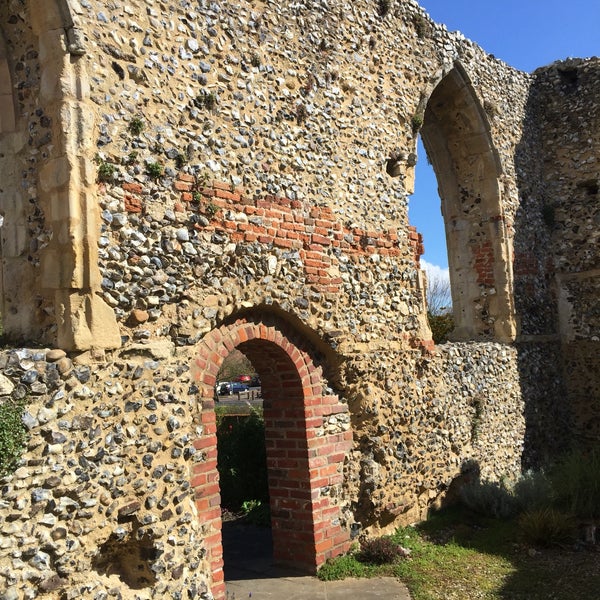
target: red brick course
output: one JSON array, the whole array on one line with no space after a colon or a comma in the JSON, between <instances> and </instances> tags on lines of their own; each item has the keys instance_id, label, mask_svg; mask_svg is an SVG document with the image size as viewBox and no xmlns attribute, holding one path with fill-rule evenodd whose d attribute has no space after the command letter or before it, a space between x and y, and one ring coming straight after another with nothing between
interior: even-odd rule
<instances>
[{"instance_id":1,"label":"red brick course","mask_svg":"<svg viewBox=\"0 0 600 600\"><path fill-rule=\"evenodd\" d=\"M226 231L233 241L271 245L285 249L300 250L307 282L320 292L335 294L341 291L342 279L328 272L331 263L330 252L338 248L351 255L360 255L378 253L384 256L399 256L403 252L397 234L392 231L375 232L358 229L351 230L338 223L329 207L312 206L307 211L302 202L272 195L251 199L240 189L233 189L230 184L216 180L208 183L194 181L194 176L180 172L172 187L181 194L179 208L185 210L198 210L190 202L192 198L199 199L201 212L205 212L203 206L210 204L221 209L231 209L250 216L263 218L263 225L259 226L248 222L225 220L223 210L219 210L210 219L208 229ZM419 268L419 260L424 251L422 237L414 227L409 227L409 243L415 263Z\"/></svg>"}]
</instances>

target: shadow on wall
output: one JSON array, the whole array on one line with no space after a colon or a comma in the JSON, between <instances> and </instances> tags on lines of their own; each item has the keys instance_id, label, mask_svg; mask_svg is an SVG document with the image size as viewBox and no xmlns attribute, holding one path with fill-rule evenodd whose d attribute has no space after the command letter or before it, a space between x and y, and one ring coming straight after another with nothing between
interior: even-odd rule
<instances>
[{"instance_id":1,"label":"shadow on wall","mask_svg":"<svg viewBox=\"0 0 600 600\"><path fill-rule=\"evenodd\" d=\"M567 449L573 441L573 419L563 362L563 350L560 337L555 245L560 233L556 217L556 206L559 199L549 185L545 165L548 160L544 134L550 124L547 120L562 119L557 115L553 116L545 99L539 71L531 87L525 111L523 134L516 151L515 162L519 195L519 206L515 216L514 231L514 281L515 307L520 327L518 349L519 370L522 394L525 404L525 446L523 454L523 469L535 469L546 465Z\"/></svg>"}]
</instances>

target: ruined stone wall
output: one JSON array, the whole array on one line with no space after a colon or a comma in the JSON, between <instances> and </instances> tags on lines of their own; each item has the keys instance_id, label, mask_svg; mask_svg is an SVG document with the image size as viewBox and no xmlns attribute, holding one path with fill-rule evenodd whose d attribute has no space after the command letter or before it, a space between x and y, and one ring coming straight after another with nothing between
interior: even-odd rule
<instances>
[{"instance_id":1,"label":"ruined stone wall","mask_svg":"<svg viewBox=\"0 0 600 600\"><path fill-rule=\"evenodd\" d=\"M19 597L91 597L118 589L125 597L158 598L185 591L205 597L212 586L209 549L213 532L205 515L197 509L205 499L197 490L203 466L216 451L202 442L209 430L198 402L198 390L191 376L192 355L168 343L145 343L101 356L82 355L75 363L59 350L21 350L2 353L2 395L29 398L23 420L29 432L28 446L18 470L3 481L0 568L3 585ZM391 352L357 358L346 368L348 406L355 444L344 462L342 493L338 498L344 528L359 532L388 526L399 517L403 523L423 517L431 504L466 466L478 465L484 478L494 479L519 473L524 431L523 412L514 349L501 345L445 345L437 356ZM331 417L321 418L322 427L331 428ZM401 372L390 368L395 362L402 362Z\"/></svg>"},{"instance_id":2,"label":"ruined stone wall","mask_svg":"<svg viewBox=\"0 0 600 600\"><path fill-rule=\"evenodd\" d=\"M173 362L173 349L167 344L131 348L119 356L105 356L104 360L73 363L62 350L23 350L2 354L2 395L29 399L23 420L31 436L22 466L3 483L0 574L5 597L24 598L94 597L121 587L135 597L148 597L148 587L155 597L171 597L182 590L197 596L208 589L206 550L203 541L206 535L196 509L190 478L194 463L204 460L203 452L196 452L193 443L202 432L189 366L185 358Z\"/></svg>"},{"instance_id":3,"label":"ruined stone wall","mask_svg":"<svg viewBox=\"0 0 600 600\"><path fill-rule=\"evenodd\" d=\"M537 163L524 161L523 189L535 189L532 197L525 200L522 221L525 225L518 239L519 252L532 267L528 291L545 289L543 296L532 292L529 300L538 304L532 313L546 318L545 332L561 338L564 374L575 416L575 426L579 440L587 444L597 444L600 419L598 368L599 314L599 266L600 204L599 200L600 112L598 97L600 90L600 63L598 59L561 61L535 72L528 110L532 122L536 123L537 133L526 127L525 144L535 140L541 149ZM539 233L530 237L524 234L532 229L533 222ZM537 319L531 318L524 322L524 327L533 325Z\"/></svg>"},{"instance_id":4,"label":"ruined stone wall","mask_svg":"<svg viewBox=\"0 0 600 600\"><path fill-rule=\"evenodd\" d=\"M477 467L484 479L516 476L522 464L535 466L569 425L563 382L553 365L559 360L554 272L543 249L554 234L543 223L545 192L551 181L539 156L543 141L529 94L530 76L513 70L467 40L434 23L411 1L396 2L384 16L377 2L228 3L82 0L54 5L56 19L35 17L35 2L3 4L7 69L25 99L16 114L21 132L49 126L40 81L57 90L51 131L18 146L17 162L1 161L12 190L22 187L13 165L29 164L38 195L19 196L4 222L3 243L22 243L11 255L3 250L5 307L26 290L39 292L42 318L30 312L30 335L72 351L21 350L2 354L3 397L28 395L29 445L18 471L3 481L0 574L14 597L97 597L117 591L127 598L223 597L213 392L218 366L234 346L250 356L264 381L267 401L289 436L285 459L296 460L310 513L301 516L313 525L295 539L310 538L313 566L348 545L349 537L421 518L463 470ZM420 238L408 225L407 204L413 185L416 139L421 126L434 156L449 235L453 241L454 291L464 312L462 342L433 347L425 316ZM577 331L594 323L594 278L589 274L577 281L585 317ZM554 254L577 266L589 253L585 235L571 228L570 246ZM39 51L49 36L62 68L24 79L55 63ZM580 360L571 354L580 369L594 369L591 352ZM14 223L33 222L30 211L42 224L14 230ZM24 287L14 273L24 264ZM286 414L290 390L296 405ZM45 143L58 151L45 157Z\"/></svg>"},{"instance_id":5,"label":"ruined stone wall","mask_svg":"<svg viewBox=\"0 0 600 600\"><path fill-rule=\"evenodd\" d=\"M508 237L517 197L512 156L520 133L520 112L524 107L527 77L490 57L469 41L432 23L413 2L401 2L382 18L375 3L353 3L330 7L310 3L283 7L277 3L167 6L144 3L118 6L87 2L70 6L86 53L69 58L72 67L52 74L63 86L78 81L76 108L86 115L84 130L75 132L78 115L57 114L54 123L72 136L71 143L89 180L93 159L106 188L97 190L106 230L119 229L119 234L102 235L100 263L104 278L116 263L126 279L135 259L110 247L132 243L142 251L157 240L147 240L148 230L188 229L191 244L204 246L202 212L193 202L176 207L181 197L175 187L179 174L193 179L195 187L216 179L251 197L277 196L294 201L307 218L313 206L328 206L337 227L366 231L390 231L399 236L402 257L410 258L406 207L412 184L417 132L433 88L459 61L485 117L500 170L491 177L499 191L497 212L474 217L485 230L490 216L500 219ZM65 226L52 200L37 202L54 245L43 257L44 288L71 287L68 262L73 260L74 278L79 280L79 243L64 246ZM99 346L101 326L92 336L46 331L45 338L57 336L64 347L85 348L93 338ZM86 234L91 250L85 259L94 264L96 230L101 224L94 206L85 204ZM63 295L44 310L64 314L86 311L85 303ZM141 220L128 221L124 198L114 184L134 190ZM225 264L245 254L245 244L233 244L226 234L219 244ZM415 266L407 260L398 265L410 293L420 299ZM470 312L489 303L491 281L479 295L477 284L468 302ZM93 202L73 168L67 172L73 192ZM387 158L397 156L400 175L392 180L386 173ZM15 35L27 33L28 19L15 18ZM117 317L124 320L133 308L129 302L116 307ZM90 298L92 313L105 313L95 292ZM172 303L173 294L164 294L153 314ZM68 41L60 27L46 24L57 38L62 35L63 50ZM511 253L500 249L499 264L509 265ZM75 211L71 233L81 215L72 201L66 211ZM238 280L223 282L238 297L249 293L234 290ZM91 281L82 288L97 291L95 275L90 271ZM76 330L87 318L80 316L71 327ZM24 128L35 115L23 115ZM114 334L101 345L115 344ZM258 302L263 298L247 298L243 301Z\"/></svg>"}]
</instances>

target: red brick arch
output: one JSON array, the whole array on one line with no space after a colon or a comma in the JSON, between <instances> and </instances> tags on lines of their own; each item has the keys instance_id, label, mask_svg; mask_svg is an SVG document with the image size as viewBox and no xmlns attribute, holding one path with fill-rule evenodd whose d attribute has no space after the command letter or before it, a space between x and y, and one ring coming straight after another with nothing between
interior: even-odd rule
<instances>
[{"instance_id":1,"label":"red brick arch","mask_svg":"<svg viewBox=\"0 0 600 600\"><path fill-rule=\"evenodd\" d=\"M236 347L249 357L261 378L264 402L265 429L274 554L275 562L292 564L312 574L328 558L346 551L349 546L349 531L341 526L340 509L330 492L333 487L341 485L344 458L351 446L352 432L341 427L327 431L326 427L332 415L348 414L348 407L335 395L324 395L322 369L313 362L310 348L306 341L284 322L268 315L263 318L241 319L212 331L199 344L196 362L196 377L200 391L202 434L195 442L195 448L203 453L203 460L194 466L192 481L200 520L205 527L205 539L212 569L212 591L216 599L224 597L223 561L219 486L218 482L216 425L213 392L217 373L224 359Z\"/></svg>"}]
</instances>

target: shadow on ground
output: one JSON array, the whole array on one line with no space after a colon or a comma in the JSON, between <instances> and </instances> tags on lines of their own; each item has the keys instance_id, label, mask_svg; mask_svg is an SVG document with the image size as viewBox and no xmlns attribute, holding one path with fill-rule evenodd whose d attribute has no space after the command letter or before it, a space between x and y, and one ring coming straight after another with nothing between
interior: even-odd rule
<instances>
[{"instance_id":1,"label":"shadow on ground","mask_svg":"<svg viewBox=\"0 0 600 600\"><path fill-rule=\"evenodd\" d=\"M236 581L254 579L268 579L284 577L302 576L306 574L281 566L274 565L273 558L272 532L270 527L261 527L245 523L240 519L223 522L222 537L224 560L224 573L226 581Z\"/></svg>"}]
</instances>

